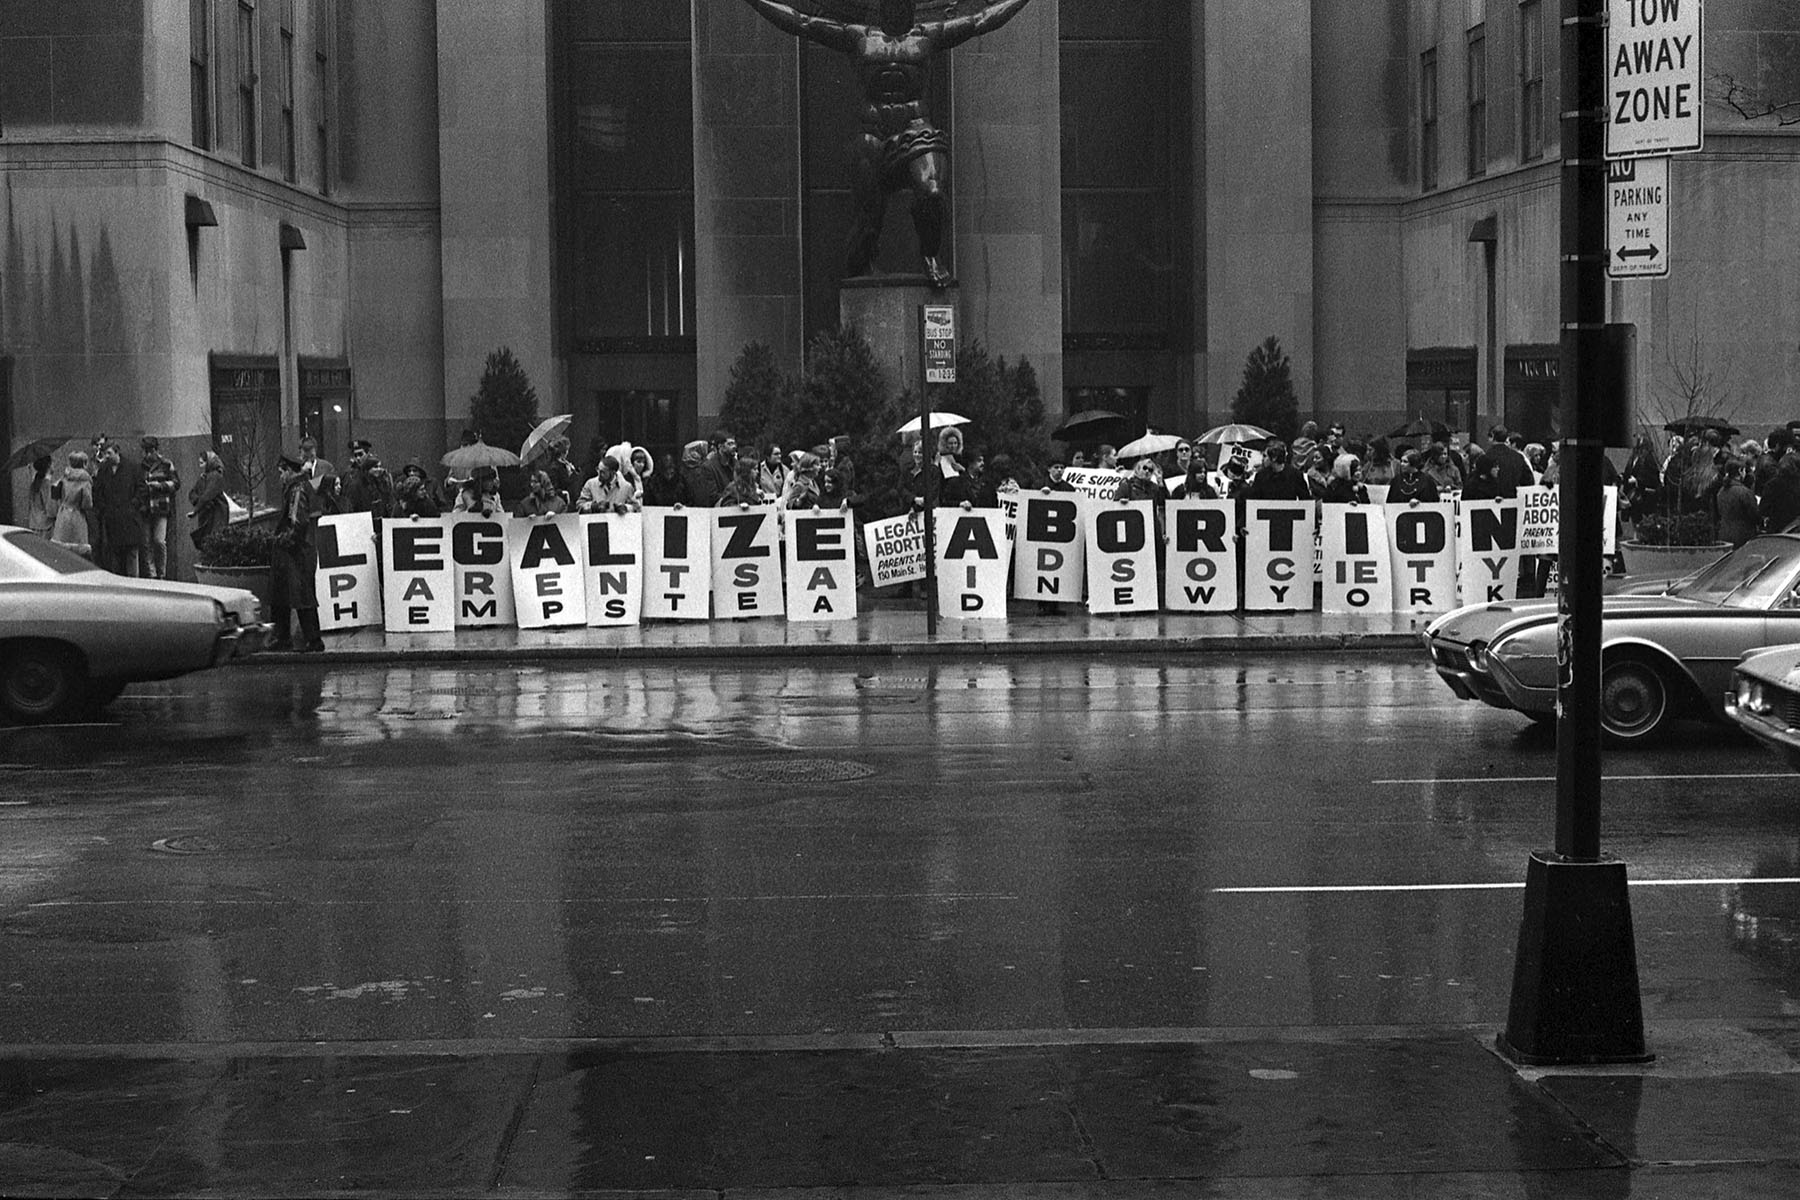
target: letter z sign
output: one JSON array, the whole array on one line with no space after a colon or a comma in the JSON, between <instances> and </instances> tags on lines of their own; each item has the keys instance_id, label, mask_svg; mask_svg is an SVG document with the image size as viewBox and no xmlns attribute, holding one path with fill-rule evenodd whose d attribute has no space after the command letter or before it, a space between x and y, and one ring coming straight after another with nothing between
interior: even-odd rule
<instances>
[{"instance_id":1,"label":"letter z sign","mask_svg":"<svg viewBox=\"0 0 1800 1200\"><path fill-rule=\"evenodd\" d=\"M1695 152L1702 149L1702 0L1608 0L1607 64L1609 117L1606 132L1606 158L1613 159Z\"/></svg>"}]
</instances>

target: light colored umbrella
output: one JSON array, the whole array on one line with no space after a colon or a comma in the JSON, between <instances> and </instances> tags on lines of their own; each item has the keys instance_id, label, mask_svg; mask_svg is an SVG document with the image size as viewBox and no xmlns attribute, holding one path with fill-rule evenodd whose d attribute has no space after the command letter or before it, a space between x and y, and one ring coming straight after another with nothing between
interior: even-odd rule
<instances>
[{"instance_id":1,"label":"light colored umbrella","mask_svg":"<svg viewBox=\"0 0 1800 1200\"><path fill-rule=\"evenodd\" d=\"M528 436L523 444L519 453L520 464L530 464L546 450L551 442L563 435L572 423L572 413L551 417L539 423Z\"/></svg>"},{"instance_id":2,"label":"light colored umbrella","mask_svg":"<svg viewBox=\"0 0 1800 1200\"><path fill-rule=\"evenodd\" d=\"M934 412L928 414L928 427L934 430L969 424L971 419L949 412ZM914 418L895 431L898 436L917 436L920 431L920 418Z\"/></svg>"},{"instance_id":3,"label":"light colored umbrella","mask_svg":"<svg viewBox=\"0 0 1800 1200\"><path fill-rule=\"evenodd\" d=\"M1253 425L1237 423L1232 423L1209 430L1193 441L1197 444L1239 444L1270 441L1277 437L1274 433Z\"/></svg>"},{"instance_id":4,"label":"light colored umbrella","mask_svg":"<svg viewBox=\"0 0 1800 1200\"><path fill-rule=\"evenodd\" d=\"M1117 457L1121 459L1137 458L1173 450L1187 440L1176 435L1153 433L1144 435L1128 443L1117 451Z\"/></svg>"},{"instance_id":5,"label":"light colored umbrella","mask_svg":"<svg viewBox=\"0 0 1800 1200\"><path fill-rule=\"evenodd\" d=\"M441 461L443 466L460 473L472 472L479 467L508 467L518 465L520 458L504 448L490 446L483 441L478 441L472 444L459 447L444 455Z\"/></svg>"}]
</instances>

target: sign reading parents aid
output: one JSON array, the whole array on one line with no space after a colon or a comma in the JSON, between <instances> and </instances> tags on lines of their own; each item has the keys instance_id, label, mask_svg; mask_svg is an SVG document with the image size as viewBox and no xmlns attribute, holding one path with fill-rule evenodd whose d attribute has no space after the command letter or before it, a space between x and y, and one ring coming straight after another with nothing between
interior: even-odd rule
<instances>
[{"instance_id":1,"label":"sign reading parents aid","mask_svg":"<svg viewBox=\"0 0 1800 1200\"><path fill-rule=\"evenodd\" d=\"M864 527L864 538L874 586L883 587L925 579L924 529L922 516L901 515L883 520L869 522Z\"/></svg>"},{"instance_id":2,"label":"sign reading parents aid","mask_svg":"<svg viewBox=\"0 0 1800 1200\"><path fill-rule=\"evenodd\" d=\"M450 518L451 557L454 564L456 621L457 628L511 626L517 623L508 550L508 517L485 518L479 515L459 514Z\"/></svg>"},{"instance_id":3,"label":"sign reading parents aid","mask_svg":"<svg viewBox=\"0 0 1800 1200\"><path fill-rule=\"evenodd\" d=\"M1312 501L1250 501L1246 503L1246 540L1244 574L1244 609L1264 611L1311 611L1313 607L1314 545L1317 506Z\"/></svg>"},{"instance_id":4,"label":"sign reading parents aid","mask_svg":"<svg viewBox=\"0 0 1800 1200\"><path fill-rule=\"evenodd\" d=\"M447 633L455 630L454 565L450 554L449 519L441 517L386 521L382 523L383 564L384 630L394 633Z\"/></svg>"},{"instance_id":5,"label":"sign reading parents aid","mask_svg":"<svg viewBox=\"0 0 1800 1200\"><path fill-rule=\"evenodd\" d=\"M1231 501L1185 500L1169 501L1165 510L1168 535L1164 607L1175 612L1234 612L1238 606L1239 577L1236 536L1236 504Z\"/></svg>"},{"instance_id":6,"label":"sign reading parents aid","mask_svg":"<svg viewBox=\"0 0 1800 1200\"><path fill-rule=\"evenodd\" d=\"M509 542L510 562L519 628L523 630L586 625L587 620L582 553L584 518L577 514L560 514L548 520L521 521L516 528L518 536Z\"/></svg>"},{"instance_id":7,"label":"sign reading parents aid","mask_svg":"<svg viewBox=\"0 0 1800 1200\"><path fill-rule=\"evenodd\" d=\"M1385 508L1375 506L1331 503L1321 505L1320 534L1327 569L1321 593L1323 612L1342 614L1393 611L1393 592Z\"/></svg>"},{"instance_id":8,"label":"sign reading parents aid","mask_svg":"<svg viewBox=\"0 0 1800 1200\"><path fill-rule=\"evenodd\" d=\"M644 537L642 513L587 514L582 521L582 557L586 624L591 627L634 625L640 622L644 590L642 542Z\"/></svg>"},{"instance_id":9,"label":"sign reading parents aid","mask_svg":"<svg viewBox=\"0 0 1800 1200\"><path fill-rule=\"evenodd\" d=\"M381 625L383 619L373 517L367 512L321 517L315 529L319 568L315 576L321 630L326 632Z\"/></svg>"},{"instance_id":10,"label":"sign reading parents aid","mask_svg":"<svg viewBox=\"0 0 1800 1200\"><path fill-rule=\"evenodd\" d=\"M710 619L712 572L712 509L646 508L642 514L645 582L642 615L644 619L700 620Z\"/></svg>"},{"instance_id":11,"label":"sign reading parents aid","mask_svg":"<svg viewBox=\"0 0 1800 1200\"><path fill-rule=\"evenodd\" d=\"M1386 508L1394 594L1393 609L1398 612L1423 614L1447 611L1457 606L1457 574L1454 501L1442 501L1433 503L1397 504Z\"/></svg>"},{"instance_id":12,"label":"sign reading parents aid","mask_svg":"<svg viewBox=\"0 0 1800 1200\"><path fill-rule=\"evenodd\" d=\"M934 517L939 614L945 617L1005 620L1008 576L1011 558L1003 514L994 509L939 508Z\"/></svg>"},{"instance_id":13,"label":"sign reading parents aid","mask_svg":"<svg viewBox=\"0 0 1800 1200\"><path fill-rule=\"evenodd\" d=\"M786 611L789 621L847 621L856 618L854 531L852 514L843 511L815 512L798 510L787 512L786 565Z\"/></svg>"},{"instance_id":14,"label":"sign reading parents aid","mask_svg":"<svg viewBox=\"0 0 1800 1200\"><path fill-rule=\"evenodd\" d=\"M1460 501L1457 531L1461 600L1465 604L1492 603L1517 599L1521 535L1519 502L1514 500Z\"/></svg>"},{"instance_id":15,"label":"sign reading parents aid","mask_svg":"<svg viewBox=\"0 0 1800 1200\"><path fill-rule=\"evenodd\" d=\"M779 511L772 507L713 509L713 587L716 618L780 617L786 611L781 567Z\"/></svg>"},{"instance_id":16,"label":"sign reading parents aid","mask_svg":"<svg viewBox=\"0 0 1800 1200\"><path fill-rule=\"evenodd\" d=\"M1085 542L1081 503L1074 492L1047 493L1023 493L1020 498L1020 514L1014 543L1013 594L1018 599L1073 603L1080 603L1083 593Z\"/></svg>"},{"instance_id":17,"label":"sign reading parents aid","mask_svg":"<svg viewBox=\"0 0 1800 1200\"><path fill-rule=\"evenodd\" d=\"M1157 569L1159 547L1152 502L1148 501L1088 501L1085 506L1087 517L1087 580L1090 611L1097 614L1156 611L1160 603Z\"/></svg>"}]
</instances>

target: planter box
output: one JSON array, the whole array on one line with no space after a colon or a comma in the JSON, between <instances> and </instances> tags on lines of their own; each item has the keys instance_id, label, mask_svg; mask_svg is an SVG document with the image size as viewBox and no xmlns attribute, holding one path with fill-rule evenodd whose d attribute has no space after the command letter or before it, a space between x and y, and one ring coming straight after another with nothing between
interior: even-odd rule
<instances>
[{"instance_id":1,"label":"planter box","mask_svg":"<svg viewBox=\"0 0 1800 1200\"><path fill-rule=\"evenodd\" d=\"M269 567L221 567L196 564L193 568L196 583L247 590L256 595L266 615L271 606L271 572Z\"/></svg>"},{"instance_id":2,"label":"planter box","mask_svg":"<svg viewBox=\"0 0 1800 1200\"><path fill-rule=\"evenodd\" d=\"M1674 546L1649 544L1626 540L1619 543L1628 578L1634 582L1647 579L1678 578L1694 573L1730 551L1733 547L1726 541L1704 546Z\"/></svg>"}]
</instances>

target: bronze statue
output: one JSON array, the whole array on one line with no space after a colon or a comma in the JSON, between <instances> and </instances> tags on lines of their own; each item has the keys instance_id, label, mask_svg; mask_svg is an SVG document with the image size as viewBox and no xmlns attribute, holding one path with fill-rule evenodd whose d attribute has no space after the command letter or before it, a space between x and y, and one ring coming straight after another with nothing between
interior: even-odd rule
<instances>
[{"instance_id":1,"label":"bronze statue","mask_svg":"<svg viewBox=\"0 0 1800 1200\"><path fill-rule=\"evenodd\" d=\"M745 0L749 5L780 29L851 56L862 88L861 130L852 147L850 175L857 214L848 243L848 276L869 275L878 249L889 193L905 190L913 192L913 217L927 278L933 288L946 288L952 281L940 261L950 168L948 136L932 125L924 96L931 57L1004 25L1031 0L1000 0L970 15L934 20L918 20L913 0L880 0L879 19L872 23L849 23L806 14L778 0Z\"/></svg>"}]
</instances>

